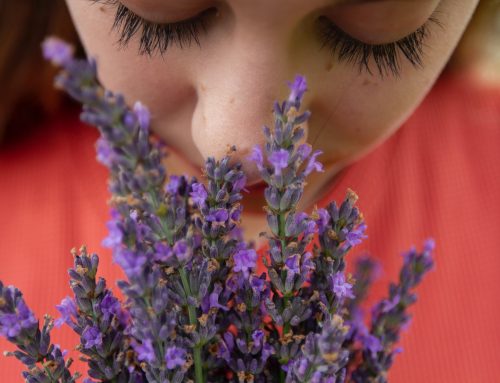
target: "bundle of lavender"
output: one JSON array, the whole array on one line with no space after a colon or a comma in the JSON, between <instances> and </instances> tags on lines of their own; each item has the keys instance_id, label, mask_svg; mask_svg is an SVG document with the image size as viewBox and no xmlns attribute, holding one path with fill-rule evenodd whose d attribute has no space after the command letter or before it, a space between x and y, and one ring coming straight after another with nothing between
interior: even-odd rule
<instances>
[{"instance_id":1,"label":"bundle of lavender","mask_svg":"<svg viewBox=\"0 0 500 383\"><path fill-rule=\"evenodd\" d=\"M307 176L314 171L323 171L317 159L320 152L301 142L304 132L301 126L309 117L309 112L298 113L307 83L302 76L295 77L288 100L274 104L275 127L264 127L266 147L254 147L251 157L267 185L265 189L268 249L263 256L265 272L257 272L258 255L253 245L244 242L238 234L242 206L240 202L246 179L240 164L232 164L229 155L219 160L207 158L204 170L205 181L167 174L162 164L164 145L150 137L148 109L139 102L129 109L123 97L103 89L97 81L95 60L74 60L71 47L52 37L44 42L44 56L63 68L55 83L84 105L81 119L98 127L101 134L97 144L98 160L110 169L112 216L105 244L113 248L113 259L126 272L127 280L116 282L126 298L121 303L97 274L99 258L85 249L73 250L74 266L69 272L74 297L66 297L57 308L61 315L56 321L46 316L42 329L17 288L0 284L0 333L19 349L5 354L18 358L28 369L22 374L27 382L74 382L80 375L69 371L71 360L50 339L51 328L66 323L80 336L79 350L88 366L88 378L83 382L197 382L303 382L326 383L355 382L386 382L388 370L393 363L401 330L409 321L408 307L417 300L413 290L433 265L431 255L434 245L432 240L426 241L420 253L413 248L405 254L398 283L389 285L389 295L372 309L371 324L367 327L361 305L376 271L376 264L368 258L359 259L354 276L346 275L345 255L365 237L366 226L356 204L357 196L350 189L340 207L334 202L309 214L297 210Z\"/></svg>"}]
</instances>

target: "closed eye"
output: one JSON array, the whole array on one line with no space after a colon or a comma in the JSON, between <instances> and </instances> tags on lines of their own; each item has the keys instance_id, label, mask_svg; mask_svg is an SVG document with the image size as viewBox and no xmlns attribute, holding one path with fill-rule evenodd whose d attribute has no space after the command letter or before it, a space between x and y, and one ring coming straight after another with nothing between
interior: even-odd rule
<instances>
[{"instance_id":1,"label":"closed eye","mask_svg":"<svg viewBox=\"0 0 500 383\"><path fill-rule=\"evenodd\" d=\"M207 32L207 24L209 16L217 12L215 7L207 9L195 16L188 19L177 22L169 23L154 23L143 18L131 11L118 0L90 0L94 3L103 3L115 7L116 11L113 24L111 30L117 32L119 37L117 43L120 48L126 48L129 43L135 36L139 36L139 46L138 51L139 55L146 55L151 56L158 52L163 56L174 42L182 49L190 46L193 40L200 46L199 35Z\"/></svg>"},{"instance_id":2,"label":"closed eye","mask_svg":"<svg viewBox=\"0 0 500 383\"><path fill-rule=\"evenodd\" d=\"M322 43L321 48L327 47L333 55L338 57L339 61L344 61L351 64L357 65L359 74L365 71L373 75L369 65L371 58L375 63L379 74L382 78L390 74L399 78L401 71L401 66L400 55L410 62L414 68L422 68L425 42L430 35L431 27L431 23L443 28L443 24L438 20L437 16L438 10L435 10L426 22L414 32L403 38L392 43L380 44L369 44L359 40L351 36L345 32L326 17L322 16L318 18L318 29L320 33L320 39Z\"/></svg>"}]
</instances>

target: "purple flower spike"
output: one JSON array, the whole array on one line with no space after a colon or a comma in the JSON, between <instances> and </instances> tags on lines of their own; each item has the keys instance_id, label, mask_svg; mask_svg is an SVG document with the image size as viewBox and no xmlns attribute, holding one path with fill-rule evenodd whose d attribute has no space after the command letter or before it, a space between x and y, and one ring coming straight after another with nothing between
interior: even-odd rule
<instances>
[{"instance_id":1,"label":"purple flower spike","mask_svg":"<svg viewBox=\"0 0 500 383\"><path fill-rule=\"evenodd\" d=\"M330 220L330 216L327 210L322 208L318 209L317 208L317 212L319 217L316 221L318 229L320 234L324 233L325 229L327 229L327 226Z\"/></svg>"},{"instance_id":2,"label":"purple flower spike","mask_svg":"<svg viewBox=\"0 0 500 383\"><path fill-rule=\"evenodd\" d=\"M134 105L134 111L135 113L140 126L143 130L147 132L149 128L150 124L150 113L147 107L143 105L140 101L137 101Z\"/></svg>"},{"instance_id":3,"label":"purple flower spike","mask_svg":"<svg viewBox=\"0 0 500 383\"><path fill-rule=\"evenodd\" d=\"M128 276L132 276L140 274L146 261L147 261L146 256L141 253L136 253L130 250L126 249L118 249L113 255L115 261L125 272Z\"/></svg>"},{"instance_id":4,"label":"purple flower spike","mask_svg":"<svg viewBox=\"0 0 500 383\"><path fill-rule=\"evenodd\" d=\"M352 292L352 285L349 283L345 281L345 278L344 273L340 272L336 274L331 278L332 289L333 291L339 299L342 299L346 297L351 299L355 297L354 296Z\"/></svg>"},{"instance_id":5,"label":"purple flower spike","mask_svg":"<svg viewBox=\"0 0 500 383\"><path fill-rule=\"evenodd\" d=\"M255 145L252 149L252 150L251 154L246 158L250 161L251 161L255 162L259 170L263 170L263 155L261 147L259 145Z\"/></svg>"},{"instance_id":6,"label":"purple flower spike","mask_svg":"<svg viewBox=\"0 0 500 383\"><path fill-rule=\"evenodd\" d=\"M365 229L366 231L367 226L364 222L355 229L349 232L346 237L346 241L348 242L350 246L354 246L360 243L361 243L364 238L367 238L367 235L364 235Z\"/></svg>"},{"instance_id":7,"label":"purple flower spike","mask_svg":"<svg viewBox=\"0 0 500 383\"><path fill-rule=\"evenodd\" d=\"M316 157L323 153L321 152L323 151L318 150L313 153L309 159L308 163L305 170L304 171L304 176L308 176L312 171L323 172L323 166L320 162L316 161Z\"/></svg>"},{"instance_id":8,"label":"purple flower spike","mask_svg":"<svg viewBox=\"0 0 500 383\"><path fill-rule=\"evenodd\" d=\"M161 242L157 242L154 246L155 251L154 258L157 261L166 262L173 256L173 252L170 246L166 244Z\"/></svg>"},{"instance_id":9,"label":"purple flower spike","mask_svg":"<svg viewBox=\"0 0 500 383\"><path fill-rule=\"evenodd\" d=\"M103 299L100 304L100 308L103 313L106 317L110 317L113 315L118 315L120 312L120 304L118 300L109 292L108 292Z\"/></svg>"},{"instance_id":10,"label":"purple flower spike","mask_svg":"<svg viewBox=\"0 0 500 383\"><path fill-rule=\"evenodd\" d=\"M286 267L294 273L299 273L300 271L300 255L298 254L294 254L294 255L287 258L285 262Z\"/></svg>"},{"instance_id":11,"label":"purple flower spike","mask_svg":"<svg viewBox=\"0 0 500 383\"><path fill-rule=\"evenodd\" d=\"M308 220L307 223L307 225L304 231L304 236L306 237L315 233L318 232L318 228L316 222L312 220Z\"/></svg>"},{"instance_id":12,"label":"purple flower spike","mask_svg":"<svg viewBox=\"0 0 500 383\"><path fill-rule=\"evenodd\" d=\"M301 159L303 161L309 156L312 150L312 146L306 143L305 144L301 144L297 149L297 153L298 155Z\"/></svg>"},{"instance_id":13,"label":"purple flower spike","mask_svg":"<svg viewBox=\"0 0 500 383\"><path fill-rule=\"evenodd\" d=\"M254 249L244 249L238 251L234 256L234 261L233 272L242 272L246 279L249 274L249 270L256 266L257 254Z\"/></svg>"},{"instance_id":14,"label":"purple flower spike","mask_svg":"<svg viewBox=\"0 0 500 383\"><path fill-rule=\"evenodd\" d=\"M96 146L97 156L98 157L96 157L99 162L108 167L110 167L112 164L113 155L113 151L108 141L102 138L102 137L97 140Z\"/></svg>"},{"instance_id":15,"label":"purple flower spike","mask_svg":"<svg viewBox=\"0 0 500 383\"><path fill-rule=\"evenodd\" d=\"M27 306L23 299L18 302L17 308L18 314L17 316L20 324L23 329L29 329L38 324L38 322L31 311Z\"/></svg>"},{"instance_id":16,"label":"purple flower spike","mask_svg":"<svg viewBox=\"0 0 500 383\"><path fill-rule=\"evenodd\" d=\"M218 208L220 209L215 209L211 210L209 214L205 217L206 221L211 222L214 224L222 225L226 222L229 217L229 214L227 210L222 208Z\"/></svg>"},{"instance_id":17,"label":"purple flower spike","mask_svg":"<svg viewBox=\"0 0 500 383\"><path fill-rule=\"evenodd\" d=\"M377 352L378 352L382 350L382 346L380 340L376 337L368 333L367 333L362 336L360 336L360 339L364 347L365 348L369 350L372 354L372 357L376 357Z\"/></svg>"},{"instance_id":18,"label":"purple flower spike","mask_svg":"<svg viewBox=\"0 0 500 383\"><path fill-rule=\"evenodd\" d=\"M60 327L64 323L71 323L71 318L77 316L77 308L75 303L73 299L68 296L62 300L60 305L56 305L56 309L61 313L61 318L58 318L54 323L55 327Z\"/></svg>"},{"instance_id":19,"label":"purple flower spike","mask_svg":"<svg viewBox=\"0 0 500 383\"><path fill-rule=\"evenodd\" d=\"M62 40L58 38L54 37L49 37L44 40L42 44L43 56L45 59L50 60L53 64L58 65L63 65L73 58L73 54L74 48Z\"/></svg>"},{"instance_id":20,"label":"purple flower spike","mask_svg":"<svg viewBox=\"0 0 500 383\"><path fill-rule=\"evenodd\" d=\"M223 291L221 284L217 284L214 288L213 292L210 294L209 299L209 308L217 308L221 309L228 312L229 308L227 307L222 305L218 302L220 293Z\"/></svg>"},{"instance_id":21,"label":"purple flower spike","mask_svg":"<svg viewBox=\"0 0 500 383\"><path fill-rule=\"evenodd\" d=\"M252 341L254 342L254 346L260 348L264 339L265 334L263 330L259 329L257 330L255 330L252 334Z\"/></svg>"},{"instance_id":22,"label":"purple flower spike","mask_svg":"<svg viewBox=\"0 0 500 383\"><path fill-rule=\"evenodd\" d=\"M324 209L316 209L312 216L298 210L308 176L313 172L323 172L323 165L317 160L322 152L303 142L307 139L305 124L311 116L310 111L299 111L308 87L305 77L299 74L288 84L290 91L284 102L274 102L274 123L263 127L263 142L249 150L247 161L254 163L265 185L265 211L270 232L262 233L270 246L258 255L253 241L248 244L239 233L246 179L242 163L234 163L229 156L237 149L233 145L224 159L207 158L203 173L204 183L198 183L194 177L168 175L161 163L167 148L149 137L153 119L146 106L104 89L98 82L96 60L75 60L71 46L53 37L43 42L43 55L64 69L56 84L85 105L82 120L98 127L102 137L97 144L97 160L110 168L113 211L105 244L113 249L113 259L126 273L129 281L119 281L118 285L126 297L124 305L109 291L103 278L97 278L98 257L81 250L70 273L74 299L67 297L56 308L61 314L55 325L68 324L80 337L80 348L90 366L88 383L104 380L142 383L149 379L178 382L239 380L260 382L273 380L316 383L384 381L396 351L393 346L410 317L405 309L417 299L412 290L433 266L432 253L435 246L433 240L426 240L422 254L413 249L406 253L398 284L390 284L389 296L373 309L370 331L364 323L360 306L372 277L370 264L361 269L356 284L345 273L345 254L365 237L366 225L356 203L357 196L349 189L345 202L338 207L334 201ZM48 348L52 321L48 316L42 330L22 299L20 292L6 289L0 280L0 333L24 348L14 355L29 367L23 377L45 382L45 373L51 373L55 380L75 381L66 370L60 347ZM257 277L258 256L267 270ZM32 368L35 363L50 368L45 371ZM351 364L351 355L363 357ZM135 355L126 356L131 347Z\"/></svg>"},{"instance_id":23,"label":"purple flower spike","mask_svg":"<svg viewBox=\"0 0 500 383\"><path fill-rule=\"evenodd\" d=\"M232 191L234 192L238 192L242 190L248 191L243 187L245 187L247 180L246 176L242 175L241 177L237 178L238 179L233 182L233 187Z\"/></svg>"},{"instance_id":24,"label":"purple flower spike","mask_svg":"<svg viewBox=\"0 0 500 383\"><path fill-rule=\"evenodd\" d=\"M274 169L274 174L277 176L281 175L282 168L283 169L285 169L288 165L289 157L289 153L286 149L281 149L277 151L272 153L269 157L269 162L273 165Z\"/></svg>"},{"instance_id":25,"label":"purple flower spike","mask_svg":"<svg viewBox=\"0 0 500 383\"><path fill-rule=\"evenodd\" d=\"M169 347L166 351L165 356L165 360L167 364L167 368L169 369L173 369L177 367L183 366L186 362L186 352L184 349L177 347L173 346L175 347Z\"/></svg>"},{"instance_id":26,"label":"purple flower spike","mask_svg":"<svg viewBox=\"0 0 500 383\"><path fill-rule=\"evenodd\" d=\"M185 240L180 240L175 243L173 247L173 251L179 262L184 262L189 260L191 256L191 250Z\"/></svg>"},{"instance_id":27,"label":"purple flower spike","mask_svg":"<svg viewBox=\"0 0 500 383\"><path fill-rule=\"evenodd\" d=\"M424 242L424 251L427 252L432 252L435 248L435 243L434 239L430 238Z\"/></svg>"},{"instance_id":28,"label":"purple flower spike","mask_svg":"<svg viewBox=\"0 0 500 383\"><path fill-rule=\"evenodd\" d=\"M307 89L307 83L305 77L301 75L296 75L295 79L292 85L288 80L287 83L291 90L288 100L289 104L296 106L299 106L303 96Z\"/></svg>"},{"instance_id":29,"label":"purple flower spike","mask_svg":"<svg viewBox=\"0 0 500 383\"><path fill-rule=\"evenodd\" d=\"M17 317L15 314L5 314L0 317L0 335L7 337L16 337L21 331L21 327Z\"/></svg>"},{"instance_id":30,"label":"purple flower spike","mask_svg":"<svg viewBox=\"0 0 500 383\"><path fill-rule=\"evenodd\" d=\"M193 202L197 204L200 208L204 205L208 195L203 184L199 183L193 183L192 186L192 190L193 190L190 194L190 195L193 200Z\"/></svg>"},{"instance_id":31,"label":"purple flower spike","mask_svg":"<svg viewBox=\"0 0 500 383\"><path fill-rule=\"evenodd\" d=\"M176 194L179 188L180 184L181 177L175 175L171 175L169 178L169 181L165 187L165 190L169 193L173 195Z\"/></svg>"},{"instance_id":32,"label":"purple flower spike","mask_svg":"<svg viewBox=\"0 0 500 383\"><path fill-rule=\"evenodd\" d=\"M88 326L84 331L82 335L83 345L86 349L92 348L94 346L98 346L102 345L102 334L99 329L95 326Z\"/></svg>"},{"instance_id":33,"label":"purple flower spike","mask_svg":"<svg viewBox=\"0 0 500 383\"><path fill-rule=\"evenodd\" d=\"M115 209L111 209L111 214L112 218L106 225L109 231L108 237L105 238L102 242L102 246L112 249L120 245L123 237L123 234L119 226L119 224L121 217L119 212Z\"/></svg>"},{"instance_id":34,"label":"purple flower spike","mask_svg":"<svg viewBox=\"0 0 500 383\"><path fill-rule=\"evenodd\" d=\"M155 354L151 339L144 339L141 344L134 340L133 339L131 343L133 348L137 354L137 356L138 360L143 361L150 363L154 362L156 357Z\"/></svg>"}]
</instances>

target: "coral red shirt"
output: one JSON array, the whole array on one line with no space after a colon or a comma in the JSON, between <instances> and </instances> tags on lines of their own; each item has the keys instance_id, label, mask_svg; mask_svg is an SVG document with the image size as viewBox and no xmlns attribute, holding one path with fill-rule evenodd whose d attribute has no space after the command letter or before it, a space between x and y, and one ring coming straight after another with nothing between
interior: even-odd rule
<instances>
[{"instance_id":1,"label":"coral red shirt","mask_svg":"<svg viewBox=\"0 0 500 383\"><path fill-rule=\"evenodd\" d=\"M366 219L368 240L350 253L348 260L366 251L379 260L385 272L373 291L372 298L385 294L388 281L395 280L402 261L401 252L414 245L420 248L424 239L431 236L436 239L435 271L430 273L418 291L419 301L412 309L413 319L410 330L402 335L403 353L397 356L388 380L397 383L463 383L500 381L500 282L500 89L483 89L466 79L447 75L440 78L419 107L397 132L372 152L342 171L322 205L332 199L341 202L347 188L352 188L360 197L358 204ZM3 149L0 154L0 279L6 284L14 284L22 290L29 306L41 317L46 313L58 317L54 306L70 293L66 271L72 264L71 248L85 243L90 251L101 254L101 274L111 282L124 276L112 262L109 250L101 247L101 240L108 234L105 224L108 219L106 169L95 161L94 143L97 138L96 130L79 123L76 113L72 112L54 121L49 121L27 140ZM22 382L20 361L0 356L0 382ZM77 344L77 337L64 327L53 331L53 340L68 350ZM14 350L11 345L0 338L0 350Z\"/></svg>"}]
</instances>

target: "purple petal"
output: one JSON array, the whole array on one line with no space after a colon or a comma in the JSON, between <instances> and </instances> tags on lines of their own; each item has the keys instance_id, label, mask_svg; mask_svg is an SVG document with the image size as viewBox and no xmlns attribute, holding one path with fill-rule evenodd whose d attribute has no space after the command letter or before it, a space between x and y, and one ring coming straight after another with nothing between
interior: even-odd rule
<instances>
[{"instance_id":1,"label":"purple petal","mask_svg":"<svg viewBox=\"0 0 500 383\"><path fill-rule=\"evenodd\" d=\"M45 59L50 60L53 64L58 65L63 65L73 58L73 47L69 44L58 38L54 37L49 37L44 40L42 44L43 56Z\"/></svg>"}]
</instances>

